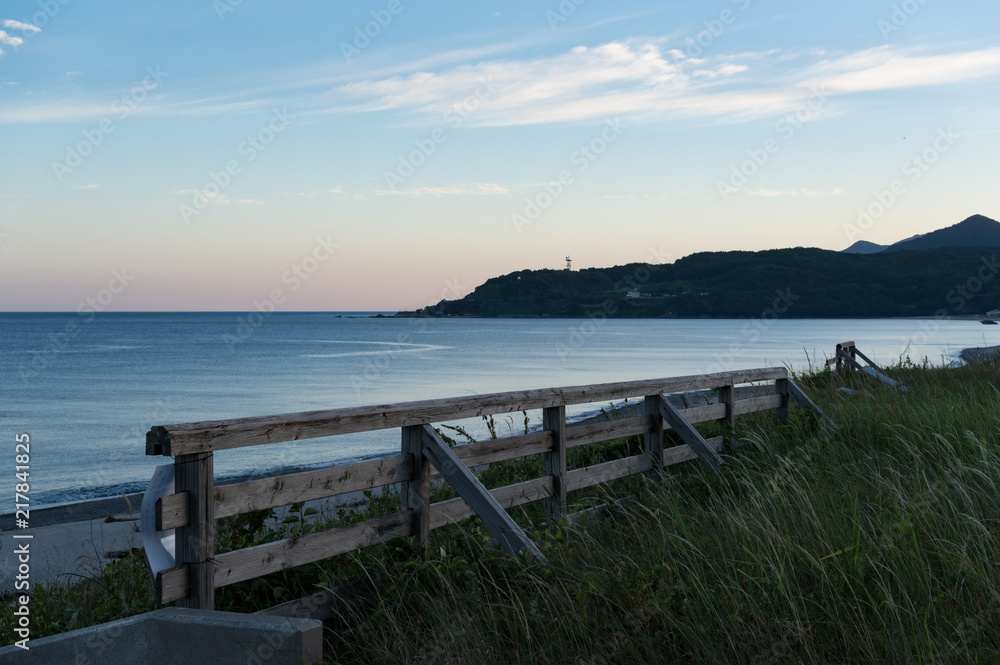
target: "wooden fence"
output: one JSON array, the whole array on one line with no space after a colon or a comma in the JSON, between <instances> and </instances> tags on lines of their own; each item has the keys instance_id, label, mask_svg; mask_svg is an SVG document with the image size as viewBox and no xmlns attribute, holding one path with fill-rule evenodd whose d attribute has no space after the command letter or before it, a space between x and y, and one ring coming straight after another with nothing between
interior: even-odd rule
<instances>
[{"instance_id":1,"label":"wooden fence","mask_svg":"<svg viewBox=\"0 0 1000 665\"><path fill-rule=\"evenodd\" d=\"M691 425L709 421L731 423L742 414L774 409L786 419L790 398L819 411L780 367L703 375L524 391L239 419L153 427L147 435L146 454L175 457L175 493L156 502L157 530L176 529L176 566L158 573L156 583L157 602L211 610L216 588L336 556L404 535L426 545L430 531L477 514L505 548L542 555L505 509L543 499L548 516L565 515L567 492L639 473L655 473L664 466L699 458L714 469L722 468L723 436L705 440ZM214 552L216 518L398 484L402 503L398 512L355 524L220 554ZM216 486L212 470L215 451L392 428L401 429L401 455ZM544 416L541 431L453 447L446 445L432 428L433 423L540 409ZM538 454L543 455L543 477L487 491L470 471L475 466ZM644 453L578 469L567 470L566 449L635 435L644 436ZM567 427L566 406L644 397L644 416ZM717 389L717 403L677 409L664 394ZM430 504L430 479L432 465L460 497ZM773 389L761 389L747 399L737 399L736 385L773 382ZM686 444L664 450L663 430L673 428Z\"/></svg>"},{"instance_id":2,"label":"wooden fence","mask_svg":"<svg viewBox=\"0 0 1000 665\"><path fill-rule=\"evenodd\" d=\"M858 349L854 341L836 344L834 357L826 360L826 367L834 365L836 372L857 370L865 373L881 381L891 388L903 390L908 390L904 384L887 376L876 363ZM867 367L859 363L859 358L867 363Z\"/></svg>"}]
</instances>

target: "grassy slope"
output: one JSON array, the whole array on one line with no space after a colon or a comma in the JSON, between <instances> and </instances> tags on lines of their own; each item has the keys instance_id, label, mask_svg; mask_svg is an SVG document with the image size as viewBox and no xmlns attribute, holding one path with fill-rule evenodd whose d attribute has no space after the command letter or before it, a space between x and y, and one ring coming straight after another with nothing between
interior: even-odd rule
<instances>
[{"instance_id":1,"label":"grassy slope","mask_svg":"<svg viewBox=\"0 0 1000 665\"><path fill-rule=\"evenodd\" d=\"M389 565L373 558L368 571L387 585L370 606L330 627L330 650L342 662L707 662L1000 662L1000 523L998 423L1000 396L995 365L951 370L896 369L912 387L908 393L887 392L859 375L846 380L860 392L850 397L834 390L843 380L820 376L802 383L843 427L835 436L819 433L802 411L788 428L765 419L743 423L741 433L750 443L730 459L731 471L712 477L693 464L673 472L619 516L586 528L565 528L540 539L552 566L518 565L484 549L479 533L453 540L426 560Z\"/></svg>"},{"instance_id":2,"label":"grassy slope","mask_svg":"<svg viewBox=\"0 0 1000 665\"><path fill-rule=\"evenodd\" d=\"M791 425L781 426L769 416L741 420L739 433L748 443L729 459L730 471L710 476L697 463L672 467L661 483L646 485L636 477L611 490L641 495L622 514L585 526L533 530L551 566L514 561L495 551L478 520L436 532L430 554L416 559L405 540L343 557L334 566L312 567L220 593L221 608L247 608L360 577L374 582L370 597L327 625L330 662L582 663L627 662L1000 662L1000 481L1000 390L996 364L951 370L899 367L889 372L909 382L909 393L888 392L863 376L802 378L802 385L842 427L835 435L819 432L806 412L796 408ZM34 608L36 619L64 631L103 613L130 613L151 606L146 581L136 581L140 565L126 560L100 580L69 590L41 592ZM254 525L231 525L227 539L256 538ZM492 481L518 476L517 468L493 469ZM536 507L517 515L523 523L541 521ZM845 382L859 391L851 396L835 390ZM0 615L8 635L9 608Z\"/></svg>"}]
</instances>

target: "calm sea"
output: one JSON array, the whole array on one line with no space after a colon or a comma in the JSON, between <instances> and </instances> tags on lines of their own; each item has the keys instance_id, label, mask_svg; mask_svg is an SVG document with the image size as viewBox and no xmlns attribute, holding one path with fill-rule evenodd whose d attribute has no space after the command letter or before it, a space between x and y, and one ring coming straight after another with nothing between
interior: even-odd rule
<instances>
[{"instance_id":1,"label":"calm sea","mask_svg":"<svg viewBox=\"0 0 1000 665\"><path fill-rule=\"evenodd\" d=\"M35 506L143 489L159 459L144 455L145 431L156 425L555 386L587 384L781 365L801 369L830 355L836 342L854 340L871 358L890 363L904 356L939 364L951 362L963 347L1000 344L1000 327L984 326L975 321L894 320L474 320L372 318L369 313L278 313L259 319L231 313L106 314L89 317L65 314L0 314L0 456L0 496L13 496L15 433L30 433L32 499ZM220 452L216 457L217 477L230 478L372 456L398 450L398 432L390 431ZM519 416L499 424L516 431L524 425Z\"/></svg>"}]
</instances>

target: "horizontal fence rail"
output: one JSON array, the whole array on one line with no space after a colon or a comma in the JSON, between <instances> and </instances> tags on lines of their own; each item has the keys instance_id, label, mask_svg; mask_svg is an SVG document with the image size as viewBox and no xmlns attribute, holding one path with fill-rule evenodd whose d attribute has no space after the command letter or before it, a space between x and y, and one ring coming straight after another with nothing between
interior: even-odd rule
<instances>
[{"instance_id":1,"label":"horizontal fence rail","mask_svg":"<svg viewBox=\"0 0 1000 665\"><path fill-rule=\"evenodd\" d=\"M732 424L739 415L772 410L785 419L791 398L818 411L782 368L764 368L734 372L562 388L555 388L251 418L153 427L147 435L147 455L172 455L180 478L176 493L156 501L157 529L177 529L177 565L156 575L157 602L212 609L216 588L332 557L403 536L425 546L430 531L478 515L503 545L512 551L524 549L543 562L545 558L506 513L507 509L544 499L546 515L556 518L566 515L566 493L637 474L658 474L663 467L699 458L713 469L725 465L720 456L728 437L703 438L692 425L713 421ZM215 519L388 486L398 487L401 500L400 512L357 523L221 554L214 553ZM215 486L211 455L220 450L389 428L401 428L403 454ZM544 413L541 431L448 447L429 426L445 421L539 409ZM544 463L541 477L490 490L484 489L470 469L540 454ZM644 453L567 471L566 450L632 436L644 439ZM645 415L578 425L566 425L565 406L600 403L635 397L645 398ZM663 395L717 389L718 402L677 409ZM454 487L460 497L430 503L431 477ZM673 429L685 444L663 449L663 432ZM738 384L767 384L738 399Z\"/></svg>"},{"instance_id":2,"label":"horizontal fence rail","mask_svg":"<svg viewBox=\"0 0 1000 665\"><path fill-rule=\"evenodd\" d=\"M425 424L552 407L604 402L630 397L711 389L726 386L787 378L787 369L780 367L629 382L533 390L330 410L153 427L147 435L147 450L149 454L176 456L305 439Z\"/></svg>"}]
</instances>

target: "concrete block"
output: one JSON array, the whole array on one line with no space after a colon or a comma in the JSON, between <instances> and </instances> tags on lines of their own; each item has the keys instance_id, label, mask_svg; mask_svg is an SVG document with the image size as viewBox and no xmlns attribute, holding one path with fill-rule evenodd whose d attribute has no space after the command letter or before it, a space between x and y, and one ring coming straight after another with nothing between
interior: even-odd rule
<instances>
[{"instance_id":1,"label":"concrete block","mask_svg":"<svg viewBox=\"0 0 1000 665\"><path fill-rule=\"evenodd\" d=\"M28 652L13 645L0 648L0 664L109 665L286 665L319 664L322 660L322 623L311 619L280 617L170 607L141 615L44 638L30 640Z\"/></svg>"}]
</instances>

